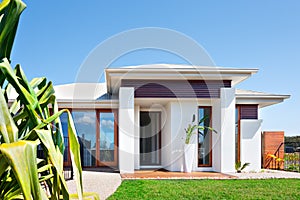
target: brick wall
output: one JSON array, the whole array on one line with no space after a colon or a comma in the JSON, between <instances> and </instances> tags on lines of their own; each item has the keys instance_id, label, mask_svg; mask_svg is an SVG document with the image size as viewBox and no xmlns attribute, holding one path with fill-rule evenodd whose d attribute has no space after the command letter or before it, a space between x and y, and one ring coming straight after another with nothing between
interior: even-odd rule
<instances>
[{"instance_id":1,"label":"brick wall","mask_svg":"<svg viewBox=\"0 0 300 200\"><path fill-rule=\"evenodd\" d=\"M284 131L264 131L262 134L262 168L271 169L283 169L284 147Z\"/></svg>"}]
</instances>

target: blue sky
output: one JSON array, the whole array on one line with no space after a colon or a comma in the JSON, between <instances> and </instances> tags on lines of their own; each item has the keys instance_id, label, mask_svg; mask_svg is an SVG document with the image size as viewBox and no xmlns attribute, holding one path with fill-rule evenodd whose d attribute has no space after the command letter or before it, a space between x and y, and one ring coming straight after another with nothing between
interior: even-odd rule
<instances>
[{"instance_id":1,"label":"blue sky","mask_svg":"<svg viewBox=\"0 0 300 200\"><path fill-rule=\"evenodd\" d=\"M48 1L30 1L26 0L27 8L22 15L12 56L13 64L20 63L25 71L29 79L39 76L46 76L56 84L61 84L74 82L80 66L89 53L100 43L114 35L130 29L148 27L158 27L172 29L191 37L204 47L218 66L249 68L260 68L259 73L238 86L239 88L292 95L291 99L281 104L262 109L261 116L264 120L263 130L285 130L287 135L300 135L299 103L300 99L299 90L300 80L299 76L300 56L300 1L295 0L279 1L270 0L260 1L167 1L101 1L97 0L81 1L71 0L61 1L56 0ZM131 53L121 57L112 63L113 66L131 65L155 63L186 63L181 58L166 52L146 50Z\"/></svg>"}]
</instances>

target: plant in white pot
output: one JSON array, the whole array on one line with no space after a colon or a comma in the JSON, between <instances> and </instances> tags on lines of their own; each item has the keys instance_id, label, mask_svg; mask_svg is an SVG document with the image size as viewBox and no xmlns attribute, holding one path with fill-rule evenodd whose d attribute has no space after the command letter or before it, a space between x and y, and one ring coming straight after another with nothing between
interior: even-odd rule
<instances>
[{"instance_id":1,"label":"plant in white pot","mask_svg":"<svg viewBox=\"0 0 300 200\"><path fill-rule=\"evenodd\" d=\"M188 127L184 129L186 134L185 140L184 151L184 171L187 172L191 172L192 170L195 154L197 144L192 140L193 136L201 132L198 132L202 130L208 129L212 131L216 132L215 130L210 127L199 125L202 124L207 118L207 116L206 116L199 120L199 121L196 125L195 122L195 114L194 114L192 119L192 123L187 125L189 126Z\"/></svg>"}]
</instances>

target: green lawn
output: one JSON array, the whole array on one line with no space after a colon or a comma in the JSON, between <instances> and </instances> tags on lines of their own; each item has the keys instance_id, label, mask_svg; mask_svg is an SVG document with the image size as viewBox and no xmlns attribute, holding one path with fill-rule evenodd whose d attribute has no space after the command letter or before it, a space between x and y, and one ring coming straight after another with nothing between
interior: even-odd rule
<instances>
[{"instance_id":1,"label":"green lawn","mask_svg":"<svg viewBox=\"0 0 300 200\"><path fill-rule=\"evenodd\" d=\"M264 180L125 180L113 195L108 200L119 199L123 200L128 199L240 199L296 199L300 199L300 179L268 179Z\"/></svg>"}]
</instances>

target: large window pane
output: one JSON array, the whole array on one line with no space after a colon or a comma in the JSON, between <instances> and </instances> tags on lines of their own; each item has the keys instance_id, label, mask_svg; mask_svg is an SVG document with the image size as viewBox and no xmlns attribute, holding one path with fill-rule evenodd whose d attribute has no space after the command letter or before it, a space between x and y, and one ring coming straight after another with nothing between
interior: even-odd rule
<instances>
[{"instance_id":1,"label":"large window pane","mask_svg":"<svg viewBox=\"0 0 300 200\"><path fill-rule=\"evenodd\" d=\"M100 159L101 162L112 162L115 160L114 155L114 150L115 146L114 141L114 131L115 133L114 122L115 118L114 113L110 112L100 112Z\"/></svg>"},{"instance_id":2,"label":"large window pane","mask_svg":"<svg viewBox=\"0 0 300 200\"><path fill-rule=\"evenodd\" d=\"M211 139L212 137L211 132L209 129L205 128L204 130L198 130L198 166L211 166L211 154L212 146L211 148L212 143ZM205 120L199 125L206 127L210 127L211 125L211 107L199 107L198 115L199 119L200 120L204 118L205 116Z\"/></svg>"},{"instance_id":3,"label":"large window pane","mask_svg":"<svg viewBox=\"0 0 300 200\"><path fill-rule=\"evenodd\" d=\"M83 166L96 166L96 161L95 157L96 151L96 116L95 111L73 111L72 113L75 125L76 130L78 135L78 139L80 144L81 150L81 157L83 164Z\"/></svg>"},{"instance_id":4,"label":"large window pane","mask_svg":"<svg viewBox=\"0 0 300 200\"><path fill-rule=\"evenodd\" d=\"M68 152L69 150L68 132L68 117L67 113L64 113L60 115L60 117L62 128L64 139L65 150L64 151L64 156L63 158L65 163L66 163L70 160Z\"/></svg>"}]
</instances>

